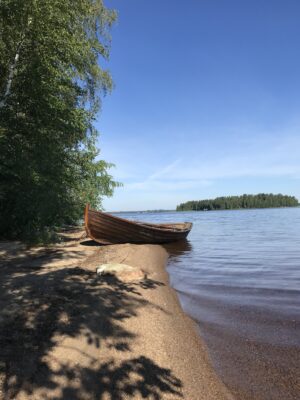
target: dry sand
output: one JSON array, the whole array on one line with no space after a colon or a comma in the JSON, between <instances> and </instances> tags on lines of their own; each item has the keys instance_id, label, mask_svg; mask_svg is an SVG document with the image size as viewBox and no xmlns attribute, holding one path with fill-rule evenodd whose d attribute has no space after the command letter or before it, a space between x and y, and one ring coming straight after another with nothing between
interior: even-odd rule
<instances>
[{"instance_id":1,"label":"dry sand","mask_svg":"<svg viewBox=\"0 0 300 400\"><path fill-rule=\"evenodd\" d=\"M175 292L170 288L165 267L168 255L160 245L120 245L100 247L87 240L79 240L83 232L75 232L66 236L64 243L47 249L43 248L26 249L21 243L0 242L0 274L1 284L0 307L0 399L79 400L118 399L156 399L219 400L232 398L211 367L206 351L194 324L182 311ZM147 275L146 279L125 283L115 277L100 277L95 274L96 266L107 262L125 263L142 269Z\"/></svg>"}]
</instances>

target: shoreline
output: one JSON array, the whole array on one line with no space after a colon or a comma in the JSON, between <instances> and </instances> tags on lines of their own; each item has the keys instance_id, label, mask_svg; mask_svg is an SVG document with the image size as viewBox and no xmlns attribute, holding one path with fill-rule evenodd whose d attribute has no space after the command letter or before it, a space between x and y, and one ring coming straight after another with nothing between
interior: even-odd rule
<instances>
[{"instance_id":1,"label":"shoreline","mask_svg":"<svg viewBox=\"0 0 300 400\"><path fill-rule=\"evenodd\" d=\"M183 312L176 291L169 285L169 277L166 267L168 253L161 245L126 245L94 246L90 240L81 241L76 237L61 245L48 248L35 248L26 251L18 246L0 252L0 261L5 264L1 271L4 290L0 302L1 309L0 317L5 326L0 331L0 339L5 348L0 360L1 387L0 398L5 400L10 398L21 399L140 399L144 398L202 400L222 400L233 398L216 374L210 363L206 347L193 320ZM95 272L96 266L107 262L114 263L125 263L142 269L146 274L146 280L123 282L114 277L98 277Z\"/></svg>"}]
</instances>

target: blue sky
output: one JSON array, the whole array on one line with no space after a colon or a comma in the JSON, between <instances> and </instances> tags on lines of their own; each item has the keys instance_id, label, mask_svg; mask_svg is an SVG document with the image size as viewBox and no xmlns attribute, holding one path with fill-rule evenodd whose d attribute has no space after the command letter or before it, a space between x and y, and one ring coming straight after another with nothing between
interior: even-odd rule
<instances>
[{"instance_id":1,"label":"blue sky","mask_svg":"<svg viewBox=\"0 0 300 400\"><path fill-rule=\"evenodd\" d=\"M126 210L173 209L181 202L225 195L265 192L290 194L300 198L300 4L297 0L235 0L109 0L104 4L119 11L118 21L112 30L112 44L110 60L107 65L113 76L115 88L111 95L104 98L102 109L96 125L101 134L99 141L102 158L117 165L110 173L125 186L116 190L112 198L105 199L104 206L107 211Z\"/></svg>"}]
</instances>

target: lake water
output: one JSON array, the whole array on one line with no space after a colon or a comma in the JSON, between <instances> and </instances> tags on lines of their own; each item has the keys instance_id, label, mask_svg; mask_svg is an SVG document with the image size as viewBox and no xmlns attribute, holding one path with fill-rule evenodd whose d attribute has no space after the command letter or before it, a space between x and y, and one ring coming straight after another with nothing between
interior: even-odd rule
<instances>
[{"instance_id":1,"label":"lake water","mask_svg":"<svg viewBox=\"0 0 300 400\"><path fill-rule=\"evenodd\" d=\"M198 324L201 335L206 342L213 365L221 378L238 400L281 400L300 399L300 208L283 208L281 209L264 209L199 212L125 213L123 217L142 221L167 222L191 221L194 225L187 242L168 245L167 247L171 255L168 267L172 286L177 290L183 308Z\"/></svg>"}]
</instances>

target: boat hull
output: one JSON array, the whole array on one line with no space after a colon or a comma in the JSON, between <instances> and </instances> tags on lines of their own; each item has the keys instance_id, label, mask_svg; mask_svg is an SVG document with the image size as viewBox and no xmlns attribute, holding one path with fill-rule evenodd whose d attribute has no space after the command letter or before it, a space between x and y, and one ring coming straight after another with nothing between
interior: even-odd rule
<instances>
[{"instance_id":1,"label":"boat hull","mask_svg":"<svg viewBox=\"0 0 300 400\"><path fill-rule=\"evenodd\" d=\"M172 224L153 224L131 221L105 213L90 209L87 204L85 212L85 226L87 234L90 238L102 244L119 244L123 243L150 244L167 243L186 239L192 227L192 223Z\"/></svg>"}]
</instances>

